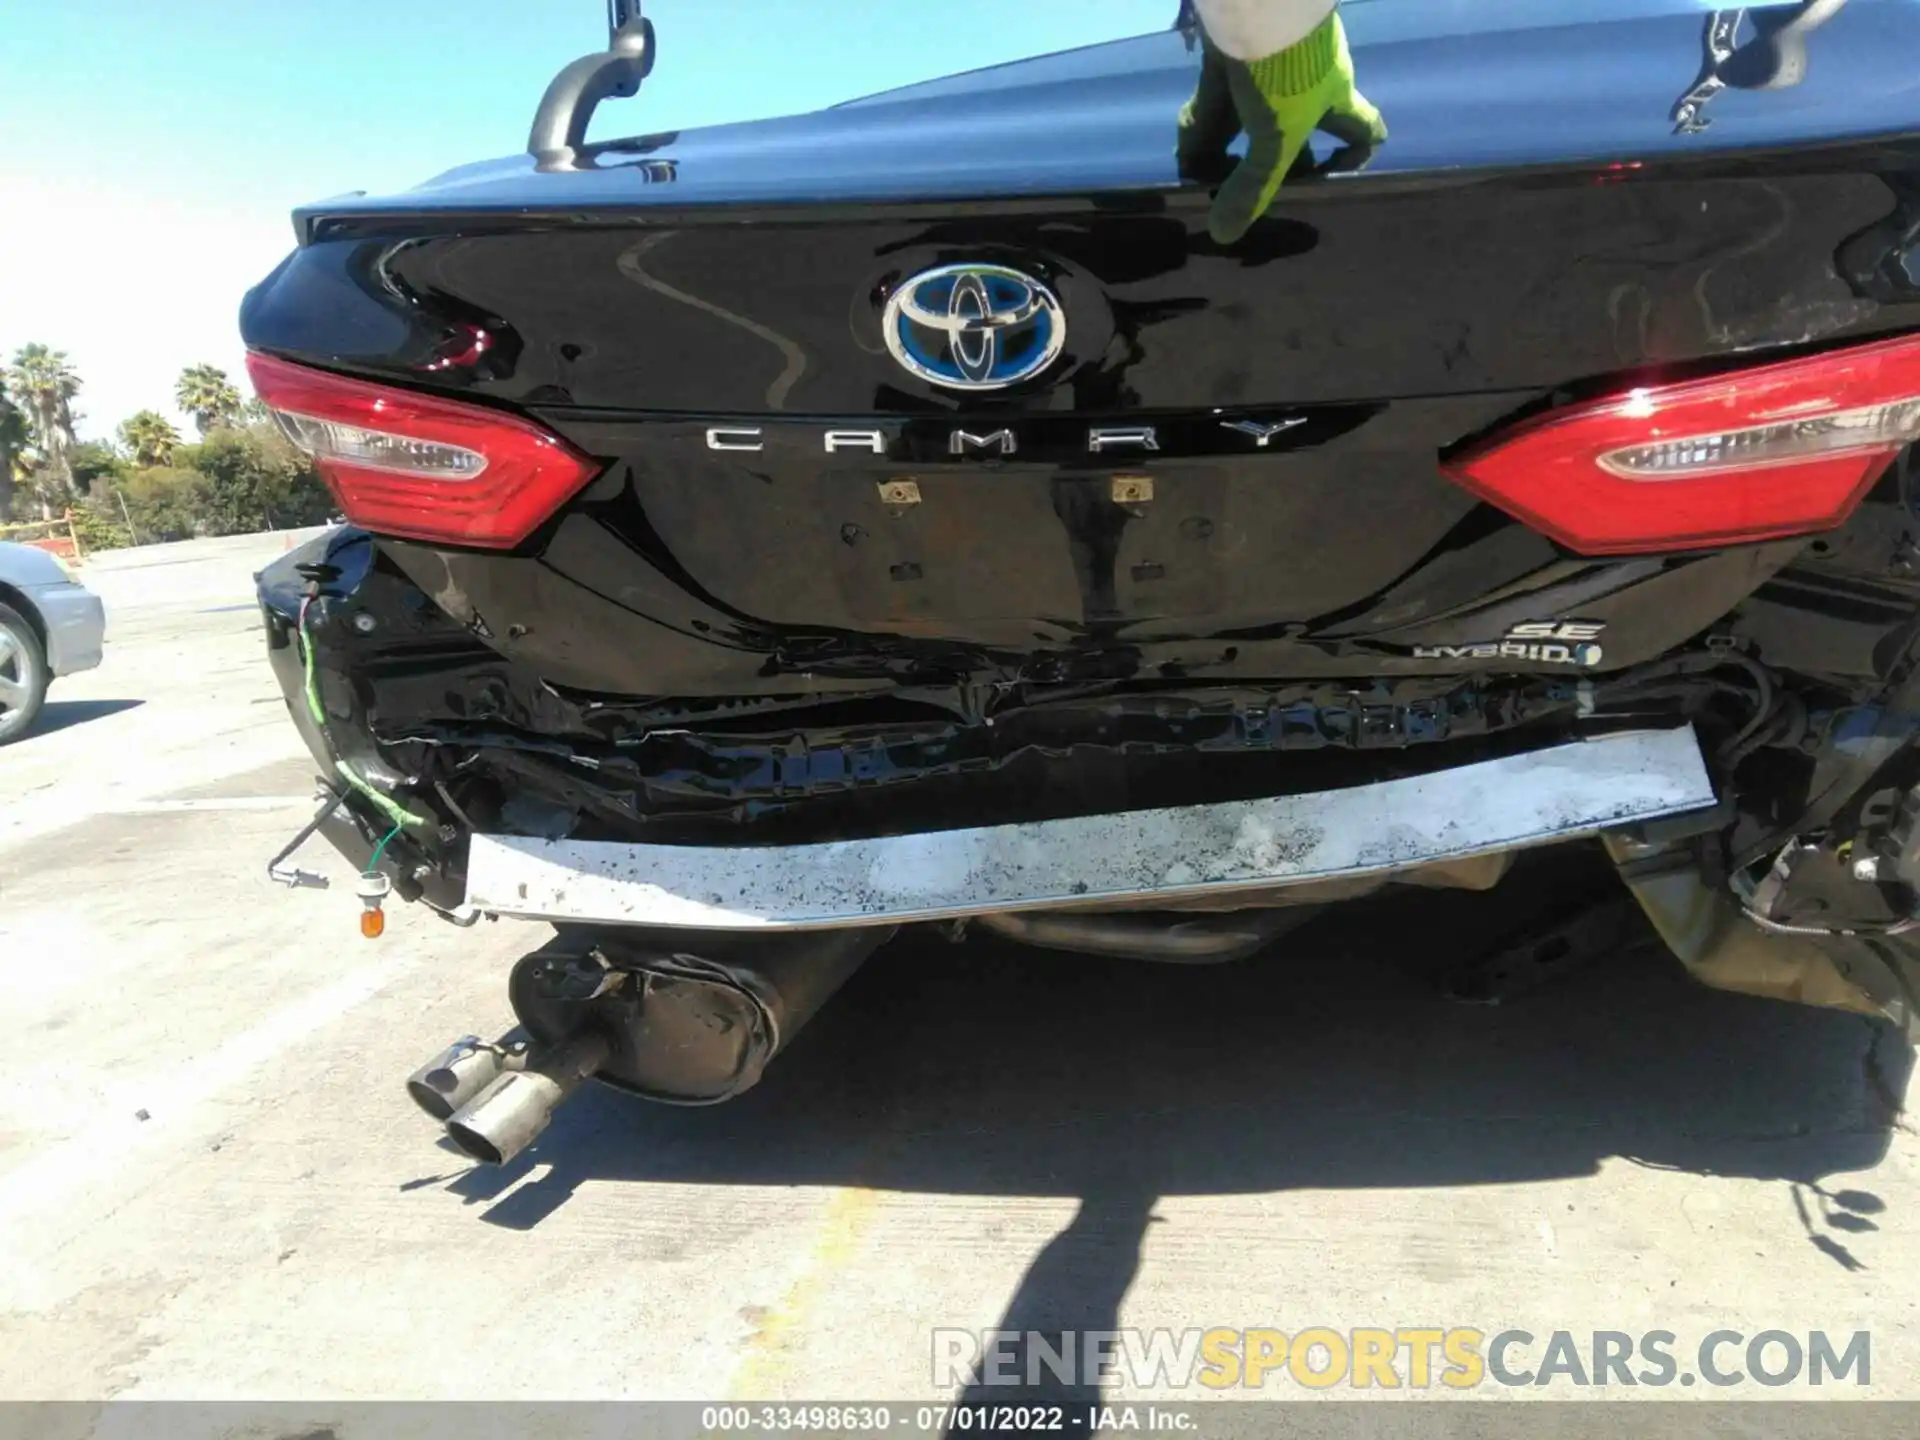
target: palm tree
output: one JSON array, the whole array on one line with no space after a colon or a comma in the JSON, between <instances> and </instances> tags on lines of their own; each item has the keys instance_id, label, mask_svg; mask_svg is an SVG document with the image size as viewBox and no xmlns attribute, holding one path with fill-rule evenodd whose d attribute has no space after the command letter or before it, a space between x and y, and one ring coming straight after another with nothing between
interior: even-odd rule
<instances>
[{"instance_id":1,"label":"palm tree","mask_svg":"<svg viewBox=\"0 0 1920 1440\"><path fill-rule=\"evenodd\" d=\"M171 461L174 449L179 443L180 437L171 424L159 413L149 409L137 412L119 426L119 436L122 443L132 454L137 464L146 467L166 465Z\"/></svg>"},{"instance_id":2,"label":"palm tree","mask_svg":"<svg viewBox=\"0 0 1920 1440\"><path fill-rule=\"evenodd\" d=\"M4 376L0 376L0 523L10 517L15 485L15 467L30 438L26 417L5 394Z\"/></svg>"},{"instance_id":3,"label":"palm tree","mask_svg":"<svg viewBox=\"0 0 1920 1440\"><path fill-rule=\"evenodd\" d=\"M204 437L214 428L234 423L241 410L241 397L223 370L210 364L198 364L184 369L176 386L175 397L179 409L193 417L200 434Z\"/></svg>"},{"instance_id":4,"label":"palm tree","mask_svg":"<svg viewBox=\"0 0 1920 1440\"><path fill-rule=\"evenodd\" d=\"M7 386L25 411L29 431L40 459L37 484L44 511L71 498L70 453L76 443L72 402L82 385L64 353L41 344L26 344L16 353L6 379Z\"/></svg>"}]
</instances>

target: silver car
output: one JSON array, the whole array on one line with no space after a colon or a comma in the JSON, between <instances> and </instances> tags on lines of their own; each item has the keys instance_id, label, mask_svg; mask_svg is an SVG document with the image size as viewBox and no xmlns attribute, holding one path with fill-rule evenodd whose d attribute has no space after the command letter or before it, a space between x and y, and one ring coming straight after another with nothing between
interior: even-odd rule
<instances>
[{"instance_id":1,"label":"silver car","mask_svg":"<svg viewBox=\"0 0 1920 1440\"><path fill-rule=\"evenodd\" d=\"M0 541L0 746L20 737L34 724L52 678L92 668L101 662L105 625L104 608L99 597L77 582L57 557L30 546Z\"/></svg>"}]
</instances>

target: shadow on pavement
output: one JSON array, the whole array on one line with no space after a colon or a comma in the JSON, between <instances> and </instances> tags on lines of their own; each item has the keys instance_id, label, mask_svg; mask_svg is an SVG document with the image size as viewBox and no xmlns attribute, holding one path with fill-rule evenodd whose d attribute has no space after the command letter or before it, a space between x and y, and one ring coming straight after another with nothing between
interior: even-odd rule
<instances>
[{"instance_id":1,"label":"shadow on pavement","mask_svg":"<svg viewBox=\"0 0 1920 1440\"><path fill-rule=\"evenodd\" d=\"M46 701L34 726L15 744L29 744L36 738L136 708L146 702L139 699L112 699L106 700Z\"/></svg>"},{"instance_id":2,"label":"shadow on pavement","mask_svg":"<svg viewBox=\"0 0 1920 1440\"><path fill-rule=\"evenodd\" d=\"M1789 1181L1806 1239L1845 1268L1865 1268L1848 1245L1884 1206L1870 1191L1825 1189L1826 1175L1873 1166L1885 1153L1912 1058L1901 1036L1877 1021L1703 990L1645 940L1514 1004L1473 1008L1442 1001L1427 977L1486 948L1496 908L1483 896L1413 895L1320 920L1250 962L1202 969L1091 959L977 941L955 948L926 933L905 934L879 952L744 1098L710 1110L671 1109L593 1087L563 1110L542 1140L513 1167L465 1172L450 1183L495 1225L534 1227L584 1182L660 1181L1078 1197L1078 1215L1035 1259L1000 1328L1023 1331L1111 1330L1159 1197L1309 1188L1488 1185L1588 1175L1610 1156L1677 1171ZM998 1403L1095 1399L1073 1387L991 1391Z\"/></svg>"}]
</instances>

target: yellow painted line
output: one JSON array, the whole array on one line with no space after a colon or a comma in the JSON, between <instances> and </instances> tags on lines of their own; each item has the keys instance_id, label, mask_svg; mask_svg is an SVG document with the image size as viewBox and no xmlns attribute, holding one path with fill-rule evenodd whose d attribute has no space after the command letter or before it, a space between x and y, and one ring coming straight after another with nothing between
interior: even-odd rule
<instances>
[{"instance_id":1,"label":"yellow painted line","mask_svg":"<svg viewBox=\"0 0 1920 1440\"><path fill-rule=\"evenodd\" d=\"M734 1403L774 1397L791 1372L792 1363L803 1346L814 1308L837 1274L853 1259L879 1206L880 1192L862 1187L836 1189L827 1202L816 1231L784 1293L760 1323L738 1365L728 1389L728 1399Z\"/></svg>"}]
</instances>

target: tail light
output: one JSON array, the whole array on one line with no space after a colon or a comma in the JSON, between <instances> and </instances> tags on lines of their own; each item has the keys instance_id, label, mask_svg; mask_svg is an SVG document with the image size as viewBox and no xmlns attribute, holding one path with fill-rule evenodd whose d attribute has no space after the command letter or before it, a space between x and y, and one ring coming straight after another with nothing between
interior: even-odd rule
<instances>
[{"instance_id":1,"label":"tail light","mask_svg":"<svg viewBox=\"0 0 1920 1440\"><path fill-rule=\"evenodd\" d=\"M1579 554L1612 554L1714 547L1816 532L1843 524L1893 456L1920 437L1920 336L1910 336L1680 384L1648 388L1562 410L1522 424L1448 464L1447 473L1457 482Z\"/></svg>"},{"instance_id":2,"label":"tail light","mask_svg":"<svg viewBox=\"0 0 1920 1440\"><path fill-rule=\"evenodd\" d=\"M492 409L336 375L258 354L248 355L248 367L256 391L291 442L308 454L349 520L379 534L485 548L509 548L518 544L591 479L599 467L558 437L532 421Z\"/></svg>"}]
</instances>

